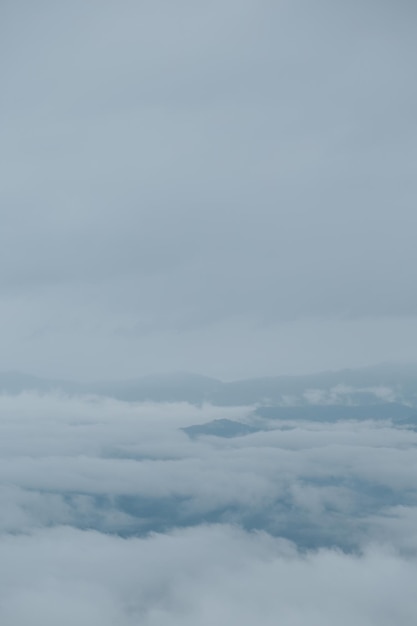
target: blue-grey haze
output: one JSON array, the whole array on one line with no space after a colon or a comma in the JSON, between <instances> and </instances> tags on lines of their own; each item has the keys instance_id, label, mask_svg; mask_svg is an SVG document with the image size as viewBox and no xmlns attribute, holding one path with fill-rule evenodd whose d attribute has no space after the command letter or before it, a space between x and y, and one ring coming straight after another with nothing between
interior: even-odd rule
<instances>
[{"instance_id":1,"label":"blue-grey haze","mask_svg":"<svg viewBox=\"0 0 417 626\"><path fill-rule=\"evenodd\" d=\"M415 78L417 7L412 1L256 0L73 0L69 2L2 0L0 7L0 373L0 626L369 626L416 626L417 616L417 340L416 242L417 84Z\"/></svg>"},{"instance_id":2,"label":"blue-grey haze","mask_svg":"<svg viewBox=\"0 0 417 626\"><path fill-rule=\"evenodd\" d=\"M1 370L18 369L49 377L82 379L135 377L153 372L192 371L227 380L366 365L387 360L416 360L417 300L413 287L416 262L416 123L417 89L414 77L416 10L412 2L364 2L233 0L194 4L188 1L76 0L64 3L3 0L0 10L0 72L2 84L0 153L2 164L0 251L0 312Z\"/></svg>"}]
</instances>

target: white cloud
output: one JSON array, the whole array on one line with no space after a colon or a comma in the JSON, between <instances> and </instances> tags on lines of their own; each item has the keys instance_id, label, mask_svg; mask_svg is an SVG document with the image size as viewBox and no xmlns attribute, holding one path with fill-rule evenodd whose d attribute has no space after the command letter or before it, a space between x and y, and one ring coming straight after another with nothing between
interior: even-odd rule
<instances>
[{"instance_id":1,"label":"white cloud","mask_svg":"<svg viewBox=\"0 0 417 626\"><path fill-rule=\"evenodd\" d=\"M359 517L366 513L369 517L386 506L413 505L417 500L415 481L417 473L417 432L385 422L296 423L267 421L267 430L231 439L209 436L190 441L180 427L221 418L249 420L250 409L238 407L196 407L185 404L131 404L107 399L23 394L16 397L0 396L0 502L0 527L6 530L63 524L127 533L199 522L206 520L230 521L267 528L275 533L298 532L297 525L307 525L318 543L329 541L326 528L332 532L331 541L346 541L347 525L351 528L350 544L361 544L363 531ZM334 515L341 515L343 522L332 527ZM339 527L340 537L333 536Z\"/></svg>"},{"instance_id":2,"label":"white cloud","mask_svg":"<svg viewBox=\"0 0 417 626\"><path fill-rule=\"evenodd\" d=\"M358 557L329 549L301 556L290 544L263 534L248 534L231 527L218 526L184 530L166 535L157 535L144 539L124 539L64 528L39 532L24 536L3 536L0 540L1 561L0 566L0 619L5 626L24 626L29 622L38 626L51 626L57 622L67 625L96 626L111 625L132 626L139 622L145 626L185 625L201 626L239 624L249 626L254 624L292 626L349 626L353 623L387 626L396 623L406 626L414 625L417 614L415 591L416 561L376 547Z\"/></svg>"},{"instance_id":3,"label":"white cloud","mask_svg":"<svg viewBox=\"0 0 417 626\"><path fill-rule=\"evenodd\" d=\"M107 399L24 394L0 397L0 622L6 626L73 624L87 625L204 626L223 624L300 626L414 624L417 614L414 585L416 570L417 535L412 531L416 516L417 432L386 423L366 422L309 423L269 422L269 430L231 439L209 436L191 440L180 427L223 417L250 420L250 409L168 404L131 404ZM242 528L259 529L249 533Z\"/></svg>"}]
</instances>

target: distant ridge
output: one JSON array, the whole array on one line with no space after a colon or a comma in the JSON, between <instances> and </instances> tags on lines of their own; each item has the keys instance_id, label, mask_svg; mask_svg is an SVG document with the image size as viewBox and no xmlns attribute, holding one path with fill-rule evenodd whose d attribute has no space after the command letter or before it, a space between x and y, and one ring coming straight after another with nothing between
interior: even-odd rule
<instances>
[{"instance_id":1,"label":"distant ridge","mask_svg":"<svg viewBox=\"0 0 417 626\"><path fill-rule=\"evenodd\" d=\"M8 371L0 373L0 393L18 394L27 391L36 391L40 393L49 393L59 391L73 394L84 393L88 393L87 386L81 383L56 379L47 379L16 371Z\"/></svg>"},{"instance_id":2,"label":"distant ridge","mask_svg":"<svg viewBox=\"0 0 417 626\"><path fill-rule=\"evenodd\" d=\"M85 394L105 396L126 401L183 402L196 404L211 403L219 406L250 405L327 404L370 404L394 401L417 405L417 365L382 364L358 369L349 369L299 376L284 376L257 378L227 382L195 374L182 373L145 376L135 379L90 383L81 383L56 379L48 379L14 371L0 373L0 393L17 394L27 391L42 393L60 392L72 395Z\"/></svg>"}]
</instances>

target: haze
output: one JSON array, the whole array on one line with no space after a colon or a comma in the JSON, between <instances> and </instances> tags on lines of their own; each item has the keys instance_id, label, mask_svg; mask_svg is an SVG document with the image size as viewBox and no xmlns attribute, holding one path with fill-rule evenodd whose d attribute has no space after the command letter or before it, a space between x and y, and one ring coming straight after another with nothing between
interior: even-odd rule
<instances>
[{"instance_id":1,"label":"haze","mask_svg":"<svg viewBox=\"0 0 417 626\"><path fill-rule=\"evenodd\" d=\"M409 1L251 0L71 0L3 0L0 4L1 154L0 300L0 625L9 626L416 626L417 620L417 294L415 287L417 160L416 4Z\"/></svg>"},{"instance_id":2,"label":"haze","mask_svg":"<svg viewBox=\"0 0 417 626\"><path fill-rule=\"evenodd\" d=\"M417 360L417 294L413 287L416 262L416 155L415 6L411 2L228 1L204 3L151 1L4 2L0 9L2 98L1 152L2 163L0 251L0 312L1 370L16 369L40 375L84 379L135 376L151 372L184 370L229 379L270 374L301 373L394 360Z\"/></svg>"}]
</instances>

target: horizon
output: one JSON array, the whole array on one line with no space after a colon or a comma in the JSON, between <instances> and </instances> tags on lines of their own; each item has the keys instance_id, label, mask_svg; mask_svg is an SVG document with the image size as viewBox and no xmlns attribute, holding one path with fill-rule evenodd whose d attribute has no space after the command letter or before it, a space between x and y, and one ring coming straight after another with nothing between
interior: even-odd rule
<instances>
[{"instance_id":1,"label":"horizon","mask_svg":"<svg viewBox=\"0 0 417 626\"><path fill-rule=\"evenodd\" d=\"M151 372L123 378L102 378L82 379L58 377L53 375L44 374L36 374L32 372L15 369L0 369L0 375L20 375L47 380L47 379L65 382L72 382L81 384L115 382L133 382L137 380L148 379L158 379L162 382L164 379L185 377L211 380L225 384L236 382L244 382L249 380L287 378L300 378L334 374L342 374L346 372L357 371L363 371L375 369L386 368L400 369L403 368L417 368L417 361L384 361L358 366L345 367L334 369L328 369L309 371L298 373L268 374L261 376L255 376L239 378L224 379L198 372L186 371L169 371Z\"/></svg>"}]
</instances>

